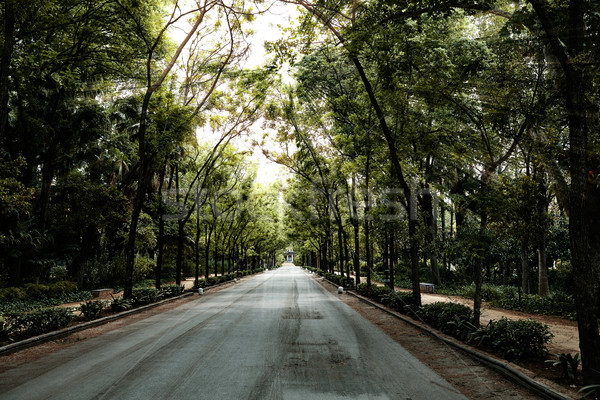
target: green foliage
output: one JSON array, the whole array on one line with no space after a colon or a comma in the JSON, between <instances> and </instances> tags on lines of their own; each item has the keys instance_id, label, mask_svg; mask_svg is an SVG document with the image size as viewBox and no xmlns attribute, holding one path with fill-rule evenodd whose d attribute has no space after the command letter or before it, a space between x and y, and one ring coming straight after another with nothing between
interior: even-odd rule
<instances>
[{"instance_id":1,"label":"green foliage","mask_svg":"<svg viewBox=\"0 0 600 400\"><path fill-rule=\"evenodd\" d=\"M50 292L50 288L48 285L29 283L24 285L23 289L24 289L28 297L32 299L40 299L44 298L49 297Z\"/></svg>"},{"instance_id":2,"label":"green foliage","mask_svg":"<svg viewBox=\"0 0 600 400\"><path fill-rule=\"evenodd\" d=\"M545 363L551 363L555 367L560 367L562 372L562 377L567 378L572 382L577 382L579 363L580 365L581 359L580 354L576 353L574 356L569 353L560 353L555 355L557 358L553 360L546 360Z\"/></svg>"},{"instance_id":3,"label":"green foliage","mask_svg":"<svg viewBox=\"0 0 600 400\"><path fill-rule=\"evenodd\" d=\"M366 283L362 283L357 286L357 293L358 293L379 303L383 303L385 297L389 295L391 291L390 287L384 286L372 285L368 286Z\"/></svg>"},{"instance_id":4,"label":"green foliage","mask_svg":"<svg viewBox=\"0 0 600 400\"><path fill-rule=\"evenodd\" d=\"M338 285L348 289L349 288L353 288L354 286L354 280L352 277L348 277L330 273L326 272L325 274L324 272L324 277L328 280Z\"/></svg>"},{"instance_id":5,"label":"green foliage","mask_svg":"<svg viewBox=\"0 0 600 400\"><path fill-rule=\"evenodd\" d=\"M512 298L516 297L518 293L516 288L511 286L493 285L495 284L483 283L481 290L482 301L491 301L500 300L508 298ZM461 294L463 297L473 299L475 292L475 284L473 283L470 285L462 287L462 292Z\"/></svg>"},{"instance_id":6,"label":"green foliage","mask_svg":"<svg viewBox=\"0 0 600 400\"><path fill-rule=\"evenodd\" d=\"M420 318L428 324L444 333L456 335L457 333L457 321L468 321L472 319L473 311L467 306L462 304L449 302L437 302L430 304L424 305L417 313ZM459 334L460 335L464 334L461 330Z\"/></svg>"},{"instance_id":7,"label":"green foliage","mask_svg":"<svg viewBox=\"0 0 600 400\"><path fill-rule=\"evenodd\" d=\"M71 309L62 307L55 307L53 308L45 308L23 313L23 312L4 314L5 324L10 325L10 330L9 334L10 340L20 340L46 333L66 327L73 320L73 314Z\"/></svg>"},{"instance_id":8,"label":"green foliage","mask_svg":"<svg viewBox=\"0 0 600 400\"><path fill-rule=\"evenodd\" d=\"M134 307L140 306L148 304L161 300L163 297L161 291L154 288L134 288L132 292L132 298Z\"/></svg>"},{"instance_id":9,"label":"green foliage","mask_svg":"<svg viewBox=\"0 0 600 400\"><path fill-rule=\"evenodd\" d=\"M497 321L491 321L486 328L486 339L483 344L493 352L508 360L523 360L543 357L547 354L546 345L553 336L547 325L535 320L510 320L505 317Z\"/></svg>"},{"instance_id":10,"label":"green foliage","mask_svg":"<svg viewBox=\"0 0 600 400\"><path fill-rule=\"evenodd\" d=\"M79 308L81 312L86 320L92 320L100 317L105 306L105 302L100 300L91 300L81 304Z\"/></svg>"},{"instance_id":11,"label":"green foliage","mask_svg":"<svg viewBox=\"0 0 600 400\"><path fill-rule=\"evenodd\" d=\"M77 285L75 282L62 280L64 281L59 281L51 284L49 290L49 297L58 297L72 293L77 290Z\"/></svg>"},{"instance_id":12,"label":"green foliage","mask_svg":"<svg viewBox=\"0 0 600 400\"><path fill-rule=\"evenodd\" d=\"M23 289L15 287L9 287L7 288L0 288L0 302L12 302L22 300L27 297L27 293Z\"/></svg>"},{"instance_id":13,"label":"green foliage","mask_svg":"<svg viewBox=\"0 0 600 400\"><path fill-rule=\"evenodd\" d=\"M520 302L518 297L508 297L495 300L490 302L491 305L510 310L522 311L527 313L558 316L574 320L576 319L576 312L573 297L563 292L556 292L550 297L542 297L538 295L528 295L522 294Z\"/></svg>"},{"instance_id":14,"label":"green foliage","mask_svg":"<svg viewBox=\"0 0 600 400\"><path fill-rule=\"evenodd\" d=\"M416 309L413 303L412 292L398 291L391 291L387 294L382 296L382 303L388 307L398 312L406 314L414 313L415 309Z\"/></svg>"},{"instance_id":15,"label":"green foliage","mask_svg":"<svg viewBox=\"0 0 600 400\"><path fill-rule=\"evenodd\" d=\"M12 325L9 320L0 314L0 345L8 341L12 330Z\"/></svg>"},{"instance_id":16,"label":"green foliage","mask_svg":"<svg viewBox=\"0 0 600 400\"><path fill-rule=\"evenodd\" d=\"M185 286L180 286L176 285L172 284L174 285L162 285L160 289L163 298L168 298L175 297L183 293L184 287Z\"/></svg>"},{"instance_id":17,"label":"green foliage","mask_svg":"<svg viewBox=\"0 0 600 400\"><path fill-rule=\"evenodd\" d=\"M582 388L577 393L581 393L584 399L593 399L597 400L600 395L600 384L591 384L593 385L588 385Z\"/></svg>"},{"instance_id":18,"label":"green foliage","mask_svg":"<svg viewBox=\"0 0 600 400\"><path fill-rule=\"evenodd\" d=\"M113 312L119 312L128 310L132 308L134 303L133 304L133 300L121 298L120 297L118 298L114 298L111 303L110 306Z\"/></svg>"}]
</instances>

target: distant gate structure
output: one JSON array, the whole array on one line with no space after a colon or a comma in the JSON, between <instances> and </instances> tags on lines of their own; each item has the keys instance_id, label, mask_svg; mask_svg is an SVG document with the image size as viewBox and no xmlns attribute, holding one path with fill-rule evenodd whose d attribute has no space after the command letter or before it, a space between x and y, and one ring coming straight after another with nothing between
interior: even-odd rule
<instances>
[{"instance_id":1,"label":"distant gate structure","mask_svg":"<svg viewBox=\"0 0 600 400\"><path fill-rule=\"evenodd\" d=\"M288 248L287 252L284 253L284 262L289 263L293 263L294 261L294 256L296 253L291 249L293 248Z\"/></svg>"}]
</instances>

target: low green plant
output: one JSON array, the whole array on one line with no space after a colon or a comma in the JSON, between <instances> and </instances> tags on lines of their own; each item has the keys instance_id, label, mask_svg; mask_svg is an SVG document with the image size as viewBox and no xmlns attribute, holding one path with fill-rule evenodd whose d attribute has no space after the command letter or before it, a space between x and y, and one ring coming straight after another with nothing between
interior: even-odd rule
<instances>
[{"instance_id":1,"label":"low green plant","mask_svg":"<svg viewBox=\"0 0 600 400\"><path fill-rule=\"evenodd\" d=\"M481 288L481 297L483 301L495 301L504 299L509 298L513 298L518 295L517 288L512 286L496 285L484 283ZM475 290L475 283L467 286L462 287L461 295L466 298L474 298Z\"/></svg>"},{"instance_id":2,"label":"low green plant","mask_svg":"<svg viewBox=\"0 0 600 400\"><path fill-rule=\"evenodd\" d=\"M103 310L105 306L104 302L100 300L90 300L80 305L79 309L83 315L86 320L92 320L100 317Z\"/></svg>"},{"instance_id":3,"label":"low green plant","mask_svg":"<svg viewBox=\"0 0 600 400\"><path fill-rule=\"evenodd\" d=\"M27 296L26 292L20 288L14 287L8 287L6 288L0 288L0 302L12 302L25 299Z\"/></svg>"},{"instance_id":4,"label":"low green plant","mask_svg":"<svg viewBox=\"0 0 600 400\"><path fill-rule=\"evenodd\" d=\"M49 296L55 298L63 296L68 295L77 291L77 283L70 281L65 280L59 281L54 283L50 285L48 293L49 293Z\"/></svg>"},{"instance_id":5,"label":"low green plant","mask_svg":"<svg viewBox=\"0 0 600 400\"><path fill-rule=\"evenodd\" d=\"M134 306L140 306L152 303L160 300L163 298L162 294L159 289L153 288L134 288L132 294L132 298Z\"/></svg>"},{"instance_id":6,"label":"low green plant","mask_svg":"<svg viewBox=\"0 0 600 400\"><path fill-rule=\"evenodd\" d=\"M584 399L596 399L600 398L600 384L594 384L583 387L577 393L581 393Z\"/></svg>"},{"instance_id":7,"label":"low green plant","mask_svg":"<svg viewBox=\"0 0 600 400\"><path fill-rule=\"evenodd\" d=\"M162 285L160 291L164 299L165 298L169 298L181 295L183 293L184 287L182 286L177 285L173 284L173 285Z\"/></svg>"},{"instance_id":8,"label":"low green plant","mask_svg":"<svg viewBox=\"0 0 600 400\"><path fill-rule=\"evenodd\" d=\"M557 359L550 360L546 360L545 363L551 363L555 367L560 367L562 371L562 377L567 378L572 382L576 382L577 380L579 365L581 361L580 353L576 353L574 356L569 353L559 353L555 355Z\"/></svg>"},{"instance_id":9,"label":"low green plant","mask_svg":"<svg viewBox=\"0 0 600 400\"><path fill-rule=\"evenodd\" d=\"M398 312L402 313L407 314L411 313L411 309L414 312L416 308L414 306L412 296L412 292L398 291L391 291L390 289L389 293L382 295L382 303L388 307Z\"/></svg>"},{"instance_id":10,"label":"low green plant","mask_svg":"<svg viewBox=\"0 0 600 400\"><path fill-rule=\"evenodd\" d=\"M422 320L433 327L447 334L457 334L457 319L463 321L460 327L464 327L464 321L468 321L472 319L472 310L467 306L462 304L450 302L435 302L435 303L424 305L417 313Z\"/></svg>"},{"instance_id":11,"label":"low green plant","mask_svg":"<svg viewBox=\"0 0 600 400\"><path fill-rule=\"evenodd\" d=\"M27 297L34 299L39 299L43 298L50 297L50 287L47 285L30 283L26 283L23 288L27 294Z\"/></svg>"},{"instance_id":12,"label":"low green plant","mask_svg":"<svg viewBox=\"0 0 600 400\"><path fill-rule=\"evenodd\" d=\"M486 339L483 344L493 352L508 360L520 360L543 357L547 353L546 346L553 336L547 325L535 320L510 320L504 317L499 320L490 322L486 328Z\"/></svg>"},{"instance_id":13,"label":"low green plant","mask_svg":"<svg viewBox=\"0 0 600 400\"><path fill-rule=\"evenodd\" d=\"M522 294L520 301L518 297L508 297L492 301L490 304L494 306L510 310L515 310L534 314L551 315L558 316L574 320L576 319L576 312L573 298L571 295L561 292L556 292L550 297L542 297L538 295L532 295Z\"/></svg>"},{"instance_id":14,"label":"low green plant","mask_svg":"<svg viewBox=\"0 0 600 400\"><path fill-rule=\"evenodd\" d=\"M111 303L110 306L112 310L112 311L117 312L125 311L131 309L133 306L133 301L130 299L119 298L121 297L117 298L114 298Z\"/></svg>"},{"instance_id":15,"label":"low green plant","mask_svg":"<svg viewBox=\"0 0 600 400\"><path fill-rule=\"evenodd\" d=\"M66 327L73 320L73 314L71 309L62 307L55 307L51 308L39 309L25 313L20 313L4 316L12 326L10 336L14 339L23 339L34 336L39 335Z\"/></svg>"},{"instance_id":16,"label":"low green plant","mask_svg":"<svg viewBox=\"0 0 600 400\"><path fill-rule=\"evenodd\" d=\"M12 330L12 325L10 321L6 318L4 316L0 315L0 343L4 343L8 341Z\"/></svg>"}]
</instances>

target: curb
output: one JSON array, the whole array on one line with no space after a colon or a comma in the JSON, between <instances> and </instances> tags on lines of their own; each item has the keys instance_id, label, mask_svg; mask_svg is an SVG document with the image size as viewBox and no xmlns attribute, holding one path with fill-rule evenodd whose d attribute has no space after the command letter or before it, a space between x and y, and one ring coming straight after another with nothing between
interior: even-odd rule
<instances>
[{"instance_id":1,"label":"curb","mask_svg":"<svg viewBox=\"0 0 600 400\"><path fill-rule=\"evenodd\" d=\"M486 366L499 373L511 381L548 400L572 400L572 397L567 397L557 392L548 386L536 381L504 362L498 360L464 345L452 339L441 336L439 333L412 320L364 297L356 293L344 290L346 293L399 319L423 331L449 345L476 359ZM326 279L325 281L337 287L338 285Z\"/></svg>"},{"instance_id":2,"label":"curb","mask_svg":"<svg viewBox=\"0 0 600 400\"><path fill-rule=\"evenodd\" d=\"M0 347L0 356L5 356L18 351L57 339L62 338L74 333L90 328L102 325L112 321L120 319L130 315L150 309L160 305L167 304L176 300L193 295L192 291L178 296L170 298L129 310L72 326L68 327L62 329L26 339Z\"/></svg>"},{"instance_id":3,"label":"curb","mask_svg":"<svg viewBox=\"0 0 600 400\"><path fill-rule=\"evenodd\" d=\"M192 290L175 297L170 298L129 310L124 311L101 318L76 325L29 338L0 347L0 357L5 356L24 349L65 337L77 332L105 324L128 316L137 313L145 311L158 306L172 302L179 299L197 294L197 291ZM224 282L204 288L205 293L212 288L216 288L234 281Z\"/></svg>"}]
</instances>

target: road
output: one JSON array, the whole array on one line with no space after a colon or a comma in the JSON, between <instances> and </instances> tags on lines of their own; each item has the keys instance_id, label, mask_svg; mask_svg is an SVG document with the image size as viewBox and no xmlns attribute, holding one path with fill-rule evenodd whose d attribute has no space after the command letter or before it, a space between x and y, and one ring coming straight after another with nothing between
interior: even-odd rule
<instances>
[{"instance_id":1,"label":"road","mask_svg":"<svg viewBox=\"0 0 600 400\"><path fill-rule=\"evenodd\" d=\"M460 393L376 327L322 288L320 284L298 267L283 267L242 281L230 287L205 296L174 309L81 342L22 366L0 374L0 399L218 399L414 399L466 399Z\"/></svg>"}]
</instances>

